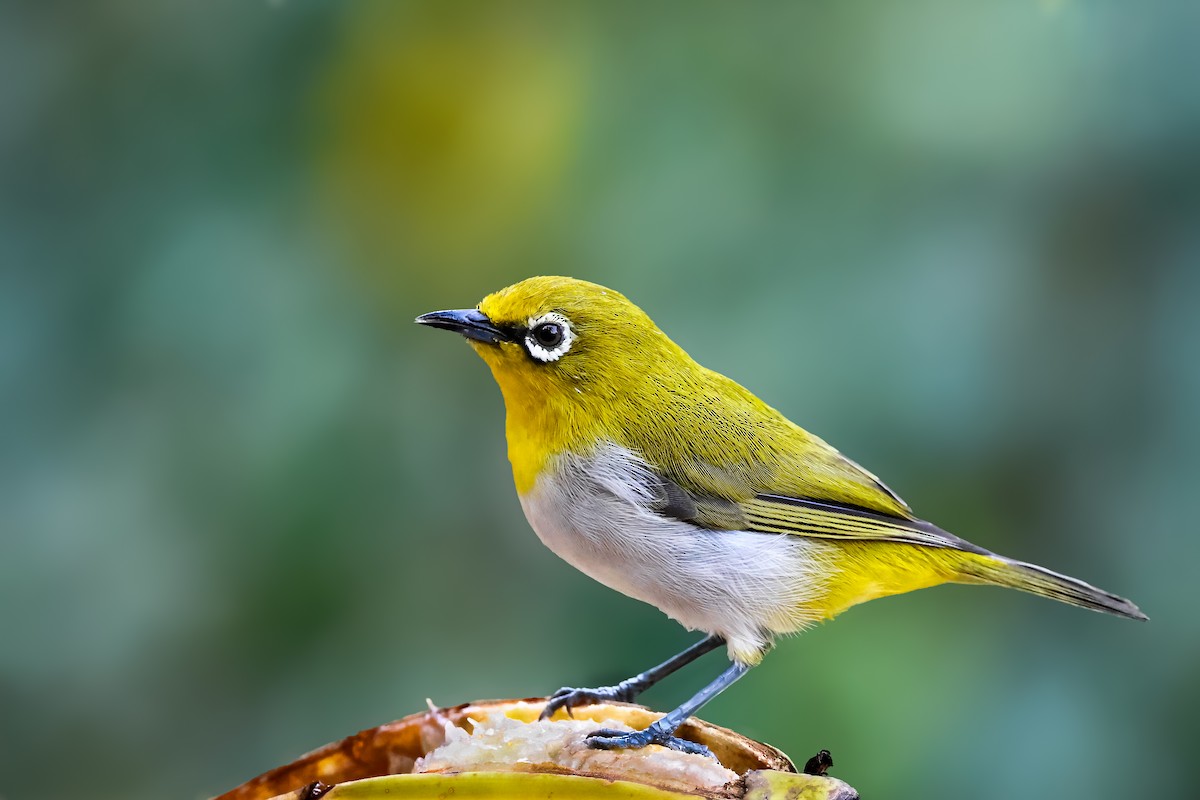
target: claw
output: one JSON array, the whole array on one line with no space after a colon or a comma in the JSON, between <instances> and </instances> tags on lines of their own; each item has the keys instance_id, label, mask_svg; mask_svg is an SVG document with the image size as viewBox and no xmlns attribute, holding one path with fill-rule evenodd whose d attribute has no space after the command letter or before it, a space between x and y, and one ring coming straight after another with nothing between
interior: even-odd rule
<instances>
[{"instance_id":1,"label":"claw","mask_svg":"<svg viewBox=\"0 0 1200 800\"><path fill-rule=\"evenodd\" d=\"M716 760L715 756L706 746L673 736L670 732L661 732L652 725L645 730L628 732L608 729L601 729L593 732L586 737L589 747L608 750L628 748L632 749L641 748L651 744L656 744L676 751L703 756Z\"/></svg>"},{"instance_id":2,"label":"claw","mask_svg":"<svg viewBox=\"0 0 1200 800\"><path fill-rule=\"evenodd\" d=\"M565 709L568 715L573 718L572 709L581 706L614 701L629 702L634 695L623 685L593 688L592 689L563 687L551 695L539 717L540 721L548 719L559 709Z\"/></svg>"}]
</instances>

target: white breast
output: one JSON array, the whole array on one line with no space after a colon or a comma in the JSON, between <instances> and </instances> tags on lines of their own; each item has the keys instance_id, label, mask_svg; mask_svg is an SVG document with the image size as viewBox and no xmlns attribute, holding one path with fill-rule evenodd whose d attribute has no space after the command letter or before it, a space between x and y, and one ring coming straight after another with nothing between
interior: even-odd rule
<instances>
[{"instance_id":1,"label":"white breast","mask_svg":"<svg viewBox=\"0 0 1200 800\"><path fill-rule=\"evenodd\" d=\"M711 531L655 513L650 507L658 480L642 460L625 448L608 443L588 456L563 456L544 471L533 489L520 498L526 517L544 544L569 563L609 587L653 605L687 627L721 635L727 640L731 657L753 663L770 644L773 634L793 632L816 619L809 609L815 599L824 593L828 545L796 536L745 531Z\"/></svg>"}]
</instances>

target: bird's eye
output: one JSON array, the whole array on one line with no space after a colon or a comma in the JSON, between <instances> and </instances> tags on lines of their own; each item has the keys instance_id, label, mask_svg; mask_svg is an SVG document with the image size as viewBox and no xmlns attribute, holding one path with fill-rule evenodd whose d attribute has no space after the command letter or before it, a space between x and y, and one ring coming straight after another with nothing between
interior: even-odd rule
<instances>
[{"instance_id":1,"label":"bird's eye","mask_svg":"<svg viewBox=\"0 0 1200 800\"><path fill-rule=\"evenodd\" d=\"M554 348L562 342L563 336L563 332L562 328L559 324L552 322L546 322L535 327L532 332L534 337L538 344L545 348Z\"/></svg>"},{"instance_id":2,"label":"bird's eye","mask_svg":"<svg viewBox=\"0 0 1200 800\"><path fill-rule=\"evenodd\" d=\"M571 325L565 316L556 312L550 312L528 320L525 348L529 355L538 361L545 363L556 361L569 350L574 340L574 335Z\"/></svg>"}]
</instances>

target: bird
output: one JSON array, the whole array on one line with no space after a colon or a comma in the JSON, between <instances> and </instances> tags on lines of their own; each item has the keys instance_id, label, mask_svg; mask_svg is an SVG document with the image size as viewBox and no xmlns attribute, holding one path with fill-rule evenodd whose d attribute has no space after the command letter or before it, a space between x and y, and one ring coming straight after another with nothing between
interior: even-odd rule
<instances>
[{"instance_id":1,"label":"bird","mask_svg":"<svg viewBox=\"0 0 1200 800\"><path fill-rule=\"evenodd\" d=\"M698 364L637 306L615 290L566 276L532 277L486 296L474 309L435 311L415 318L418 324L460 333L491 370L505 402L508 455L520 504L533 531L559 557L600 583L653 606L705 638L666 661L615 685L593 688L563 687L548 698L541 718L597 702L631 701L652 685L708 652L725 646L730 665L692 697L641 731L598 730L588 735L589 746L603 749L638 748L653 744L688 753L711 755L703 746L675 736L678 726L761 661L779 636L795 633L866 601L946 583L987 584L1018 589L1080 607L1138 620L1148 619L1132 602L1072 577L993 553L923 520L881 480L729 378Z\"/></svg>"}]
</instances>

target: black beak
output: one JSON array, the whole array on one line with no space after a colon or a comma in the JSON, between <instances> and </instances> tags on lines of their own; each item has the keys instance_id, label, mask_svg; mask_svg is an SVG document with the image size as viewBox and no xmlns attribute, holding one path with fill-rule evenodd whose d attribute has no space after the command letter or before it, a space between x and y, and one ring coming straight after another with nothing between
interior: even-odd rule
<instances>
[{"instance_id":1,"label":"black beak","mask_svg":"<svg viewBox=\"0 0 1200 800\"><path fill-rule=\"evenodd\" d=\"M416 323L457 332L465 337L490 344L513 341L512 337L505 331L495 326L487 316L478 310L450 310L433 312L421 315L415 319Z\"/></svg>"}]
</instances>

